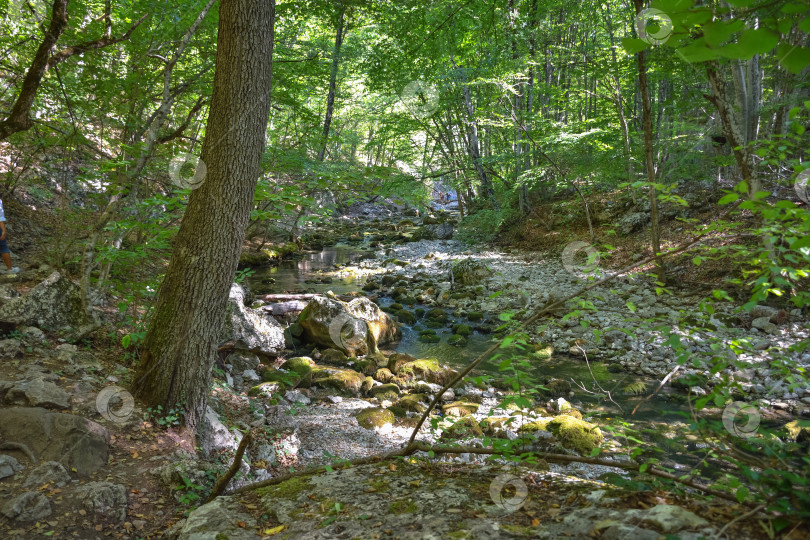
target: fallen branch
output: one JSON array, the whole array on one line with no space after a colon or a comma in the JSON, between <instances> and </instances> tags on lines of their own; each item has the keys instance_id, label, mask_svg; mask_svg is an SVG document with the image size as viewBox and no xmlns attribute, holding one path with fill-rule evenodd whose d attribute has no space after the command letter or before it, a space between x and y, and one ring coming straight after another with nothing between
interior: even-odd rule
<instances>
[{"instance_id":1,"label":"fallen branch","mask_svg":"<svg viewBox=\"0 0 810 540\"><path fill-rule=\"evenodd\" d=\"M238 472L241 467L242 458L247 446L252 438L252 434L249 430L243 437L238 447L232 464L228 471L218 479L211 493L204 503L210 502L221 494L235 474Z\"/></svg>"}]
</instances>

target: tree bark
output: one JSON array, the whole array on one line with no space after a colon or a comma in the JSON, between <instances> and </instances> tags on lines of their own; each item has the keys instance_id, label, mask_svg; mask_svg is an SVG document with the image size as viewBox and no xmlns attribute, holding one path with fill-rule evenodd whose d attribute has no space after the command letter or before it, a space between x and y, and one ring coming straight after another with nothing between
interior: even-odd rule
<instances>
[{"instance_id":1,"label":"tree bark","mask_svg":"<svg viewBox=\"0 0 810 540\"><path fill-rule=\"evenodd\" d=\"M345 20L345 5L341 3L336 26L336 35L331 68L329 85L322 137L322 144L318 156L318 161L324 161L328 143L328 139L333 115L334 106L338 71L339 71L340 54L344 36Z\"/></svg>"},{"instance_id":2,"label":"tree bark","mask_svg":"<svg viewBox=\"0 0 810 540\"><path fill-rule=\"evenodd\" d=\"M657 191L655 187L656 176L653 158L653 140L650 97L646 72L646 50L638 52L638 73L642 104L642 120L644 136L644 151L647 175L649 186L648 193L650 206L651 228L651 245L655 259L658 281L664 283L666 279L665 270L660 257L659 216L657 202ZM643 10L643 0L634 0L636 12L638 14Z\"/></svg>"},{"instance_id":3,"label":"tree bark","mask_svg":"<svg viewBox=\"0 0 810 540\"><path fill-rule=\"evenodd\" d=\"M187 427L194 429L203 417L210 383L210 377L229 290L234 277L259 174L270 107L275 6L274 0L222 0L219 9L216 67L211 104L201 159L207 166L207 175L203 184L191 194L143 346L141 358L132 392L148 406L183 407Z\"/></svg>"}]
</instances>

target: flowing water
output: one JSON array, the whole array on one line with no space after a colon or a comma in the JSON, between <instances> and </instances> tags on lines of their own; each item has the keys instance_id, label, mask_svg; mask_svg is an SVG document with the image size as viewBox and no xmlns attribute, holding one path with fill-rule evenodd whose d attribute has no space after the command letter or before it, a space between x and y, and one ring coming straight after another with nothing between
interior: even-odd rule
<instances>
[{"instance_id":1,"label":"flowing water","mask_svg":"<svg viewBox=\"0 0 810 540\"><path fill-rule=\"evenodd\" d=\"M645 395L655 389L658 381L633 374L609 372L606 364L599 362L586 362L582 359L555 354L548 358L532 357L529 375L536 378L551 376L571 382L575 401L587 402L590 413L606 415L627 415L640 403L634 418L638 420L647 419L661 421L676 413L669 412L683 408L682 401L671 394L667 388L649 400L623 392L623 388L632 383L643 382L647 387ZM331 290L337 295L360 290L366 279L362 276L334 276L335 271L342 267L355 264L374 255L372 251L341 244L306 254L298 260L284 260L278 266L259 269L246 280L255 293L324 293ZM419 358L433 358L456 369L463 368L494 343L492 335L472 332L465 347L456 347L446 343L450 328L436 331L443 338L441 343L424 343L419 341L419 332L404 324L402 339L394 350L407 353ZM477 368L477 373L502 378L510 373L499 370L503 357L485 361ZM613 402L603 399L604 393L597 388L597 384L610 393ZM390 298L384 297L378 301L381 306L386 306L393 302ZM448 327L457 322L470 323L462 319L448 321ZM577 385L584 385L584 390Z\"/></svg>"}]
</instances>

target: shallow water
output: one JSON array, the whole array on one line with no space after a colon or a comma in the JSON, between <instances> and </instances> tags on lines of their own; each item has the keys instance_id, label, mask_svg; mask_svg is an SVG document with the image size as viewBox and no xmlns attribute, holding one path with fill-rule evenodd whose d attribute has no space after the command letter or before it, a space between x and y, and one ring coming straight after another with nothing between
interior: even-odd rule
<instances>
[{"instance_id":1,"label":"shallow water","mask_svg":"<svg viewBox=\"0 0 810 540\"><path fill-rule=\"evenodd\" d=\"M374 256L372 251L353 246L339 244L325 248L320 252L308 253L300 260L286 260L277 266L259 269L246 280L254 292L267 293L297 292L322 293L329 291L339 294L360 290L365 281L365 276L350 276L342 277L334 275L336 267L351 265ZM604 414L628 414L644 398L634 395L625 395L621 389L634 382L645 382L648 394L657 387L657 380L626 373L610 373L602 362L591 362L590 366L584 360L561 354L547 358L531 357L530 377L553 377L572 382L573 400L587 403L590 411L600 411ZM452 317L445 328L436 331L442 338L441 343L423 343L418 340L419 332L406 325L402 327L402 339L394 350L410 354L419 358L436 358L439 362L460 370L466 366L495 342L491 335L473 332L464 348L448 345L447 340L451 333L448 327L457 322L464 322L475 328L475 323ZM682 409L682 404L673 402L665 391L643 403L634 417L638 419L647 418L661 420L666 411ZM485 374L504 379L511 372L499 370L502 357L483 362L473 374ZM594 379L605 390L611 393L614 404L602 397L604 393L597 388ZM394 302L385 296L378 302L383 307ZM331 283L312 283L325 278L331 279ZM584 385L585 391L577 386Z\"/></svg>"}]
</instances>

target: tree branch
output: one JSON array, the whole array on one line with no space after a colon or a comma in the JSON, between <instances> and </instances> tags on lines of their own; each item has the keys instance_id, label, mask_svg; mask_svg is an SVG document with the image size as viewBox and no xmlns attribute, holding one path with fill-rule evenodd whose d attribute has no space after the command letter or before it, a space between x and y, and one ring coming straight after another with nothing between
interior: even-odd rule
<instances>
[{"instance_id":1,"label":"tree branch","mask_svg":"<svg viewBox=\"0 0 810 540\"><path fill-rule=\"evenodd\" d=\"M148 12L132 25L127 32L117 37L113 37L109 34L111 27L107 26L104 36L95 40L77 44L63 49L55 53L49 58L47 68L54 66L73 56L83 54L88 51L100 49L129 39L131 35L140 24L143 23L150 14Z\"/></svg>"}]
</instances>

